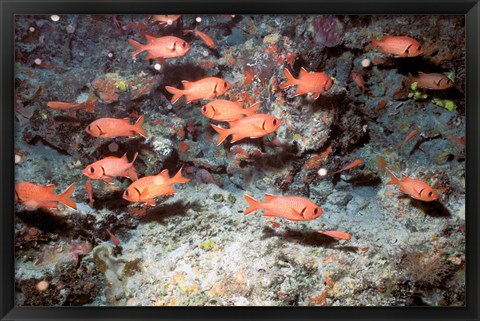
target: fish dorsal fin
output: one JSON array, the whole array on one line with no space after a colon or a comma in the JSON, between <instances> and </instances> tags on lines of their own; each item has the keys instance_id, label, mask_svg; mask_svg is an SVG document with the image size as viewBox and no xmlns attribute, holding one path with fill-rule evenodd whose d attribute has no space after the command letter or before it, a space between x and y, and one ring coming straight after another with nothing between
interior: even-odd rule
<instances>
[{"instance_id":1,"label":"fish dorsal fin","mask_svg":"<svg viewBox=\"0 0 480 321\"><path fill-rule=\"evenodd\" d=\"M127 153L125 153L121 158L121 159L126 161L128 164Z\"/></svg>"},{"instance_id":2,"label":"fish dorsal fin","mask_svg":"<svg viewBox=\"0 0 480 321\"><path fill-rule=\"evenodd\" d=\"M243 108L244 104L242 101L237 101L233 104L236 104L234 105L240 108Z\"/></svg>"},{"instance_id":3,"label":"fish dorsal fin","mask_svg":"<svg viewBox=\"0 0 480 321\"><path fill-rule=\"evenodd\" d=\"M273 201L276 197L277 198L276 196L268 193L266 193L265 196L265 202Z\"/></svg>"},{"instance_id":4,"label":"fish dorsal fin","mask_svg":"<svg viewBox=\"0 0 480 321\"><path fill-rule=\"evenodd\" d=\"M150 35L146 34L145 37L147 41L147 43L150 43L156 40L156 38Z\"/></svg>"},{"instance_id":5,"label":"fish dorsal fin","mask_svg":"<svg viewBox=\"0 0 480 321\"><path fill-rule=\"evenodd\" d=\"M52 184L50 185L44 186L45 189L49 191L54 192L54 191L56 187L56 185Z\"/></svg>"},{"instance_id":6,"label":"fish dorsal fin","mask_svg":"<svg viewBox=\"0 0 480 321\"><path fill-rule=\"evenodd\" d=\"M309 72L303 67L302 66L300 72L299 77L301 77L307 75Z\"/></svg>"},{"instance_id":7,"label":"fish dorsal fin","mask_svg":"<svg viewBox=\"0 0 480 321\"><path fill-rule=\"evenodd\" d=\"M192 82L185 80L183 80L181 81L184 87L184 89L187 89L191 87L192 86Z\"/></svg>"},{"instance_id":8,"label":"fish dorsal fin","mask_svg":"<svg viewBox=\"0 0 480 321\"><path fill-rule=\"evenodd\" d=\"M233 121L228 121L228 122L230 126L230 128L235 127L238 123L239 120L231 120Z\"/></svg>"},{"instance_id":9,"label":"fish dorsal fin","mask_svg":"<svg viewBox=\"0 0 480 321\"><path fill-rule=\"evenodd\" d=\"M168 172L168 171L169 170L165 169L158 174L156 175L159 176L160 176L166 179L169 179L170 178Z\"/></svg>"},{"instance_id":10,"label":"fish dorsal fin","mask_svg":"<svg viewBox=\"0 0 480 321\"><path fill-rule=\"evenodd\" d=\"M410 178L404 174L402 174L402 179L401 180L402 182L406 182L410 180Z\"/></svg>"}]
</instances>

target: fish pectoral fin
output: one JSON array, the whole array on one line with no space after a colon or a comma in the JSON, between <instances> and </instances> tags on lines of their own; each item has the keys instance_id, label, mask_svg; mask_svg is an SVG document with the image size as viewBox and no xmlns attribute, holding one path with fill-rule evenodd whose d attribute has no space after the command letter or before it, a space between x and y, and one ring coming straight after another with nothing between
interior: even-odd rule
<instances>
[{"instance_id":1,"label":"fish pectoral fin","mask_svg":"<svg viewBox=\"0 0 480 321\"><path fill-rule=\"evenodd\" d=\"M218 95L218 91L217 90L218 85L216 82L213 90L213 93L216 97Z\"/></svg>"},{"instance_id":2,"label":"fish pectoral fin","mask_svg":"<svg viewBox=\"0 0 480 321\"><path fill-rule=\"evenodd\" d=\"M305 207L300 211L302 212L298 212L296 209L292 209L292 211L295 215L296 216L301 217L305 219L306 217L305 218L306 207Z\"/></svg>"},{"instance_id":3,"label":"fish pectoral fin","mask_svg":"<svg viewBox=\"0 0 480 321\"><path fill-rule=\"evenodd\" d=\"M99 136L102 136L106 134L104 131L103 132L99 125L96 125L97 129L98 127L99 132Z\"/></svg>"},{"instance_id":4,"label":"fish pectoral fin","mask_svg":"<svg viewBox=\"0 0 480 321\"><path fill-rule=\"evenodd\" d=\"M173 52L175 52L176 45L176 41L174 42L173 43L169 49Z\"/></svg>"},{"instance_id":5,"label":"fish pectoral fin","mask_svg":"<svg viewBox=\"0 0 480 321\"><path fill-rule=\"evenodd\" d=\"M307 94L308 92L304 90L299 87L298 87L296 91L294 96L298 96L300 95Z\"/></svg>"},{"instance_id":6,"label":"fish pectoral fin","mask_svg":"<svg viewBox=\"0 0 480 321\"><path fill-rule=\"evenodd\" d=\"M314 100L318 99L320 97L321 93L319 92L315 93L313 96Z\"/></svg>"},{"instance_id":7,"label":"fish pectoral fin","mask_svg":"<svg viewBox=\"0 0 480 321\"><path fill-rule=\"evenodd\" d=\"M261 216L268 217L276 217L278 216L274 213L270 211L265 211L263 215Z\"/></svg>"},{"instance_id":8,"label":"fish pectoral fin","mask_svg":"<svg viewBox=\"0 0 480 321\"><path fill-rule=\"evenodd\" d=\"M145 200L146 205L151 206L155 206L156 204L155 205L155 200L153 199L147 199L149 200Z\"/></svg>"},{"instance_id":9,"label":"fish pectoral fin","mask_svg":"<svg viewBox=\"0 0 480 321\"><path fill-rule=\"evenodd\" d=\"M102 180L106 183L113 185L114 183L114 182L111 178L107 176L104 176L100 179Z\"/></svg>"},{"instance_id":10,"label":"fish pectoral fin","mask_svg":"<svg viewBox=\"0 0 480 321\"><path fill-rule=\"evenodd\" d=\"M172 187L174 186L170 186L164 191L163 195L172 195L176 193L176 190Z\"/></svg>"},{"instance_id":11,"label":"fish pectoral fin","mask_svg":"<svg viewBox=\"0 0 480 321\"><path fill-rule=\"evenodd\" d=\"M55 201L48 201L50 202L46 202L42 203L40 207L48 209L55 208L57 208L57 202Z\"/></svg>"},{"instance_id":12,"label":"fish pectoral fin","mask_svg":"<svg viewBox=\"0 0 480 321\"><path fill-rule=\"evenodd\" d=\"M238 141L244 138L245 138L245 137L236 133L235 132L232 136L231 144L232 143L236 142Z\"/></svg>"},{"instance_id":13,"label":"fish pectoral fin","mask_svg":"<svg viewBox=\"0 0 480 321\"><path fill-rule=\"evenodd\" d=\"M411 43L405 50L404 52L407 54L408 54L411 47L412 47L413 43Z\"/></svg>"}]
</instances>

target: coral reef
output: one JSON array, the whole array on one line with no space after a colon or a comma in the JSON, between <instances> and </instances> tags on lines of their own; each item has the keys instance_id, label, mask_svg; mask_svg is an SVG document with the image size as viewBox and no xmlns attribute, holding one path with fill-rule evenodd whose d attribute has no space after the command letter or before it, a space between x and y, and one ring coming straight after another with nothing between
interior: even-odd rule
<instances>
[{"instance_id":1,"label":"coral reef","mask_svg":"<svg viewBox=\"0 0 480 321\"><path fill-rule=\"evenodd\" d=\"M352 16L184 15L168 24L143 16L64 15L58 18L16 15L16 94L15 179L43 186L57 185L56 194L75 181L74 209L62 206L27 211L20 196L15 208L16 305L30 306L130 305L137 306L225 306L230 305L311 306L404 306L411 305L460 306L465 305L465 39L458 37L465 25L464 16ZM133 164L140 178L154 176L167 169L171 178L178 171L189 180L154 198L154 207L130 202L123 195L134 179L128 175L118 176L111 185L81 174L88 165L110 156L133 158L138 153ZM277 129L265 135L232 142L230 137L217 147L218 134L211 125L230 128L235 126L202 116L202 106L215 99L240 101L247 107L260 102L258 113L273 116L282 122ZM246 216L246 193L263 202L265 194L304 197L322 208L323 214L317 219L293 221L254 214ZM149 49L133 57L129 38L148 44L148 37L174 36L189 44L189 50L175 57L146 59ZM85 129L98 118L127 118L130 125L143 115L146 136L92 137ZM380 39L385 35L410 36L423 45L424 51L420 56L400 58L370 47L372 35ZM186 102L184 97L174 103L166 86L188 89L181 81L195 82L212 76L233 85L219 97L217 87L205 89L210 98ZM428 184L440 197L430 202L414 198L403 186L387 185L392 179L389 172ZM419 87L408 75L422 73L443 73L454 85L442 91ZM307 74L314 78L323 72L332 86L302 82L284 88L286 68L296 80ZM47 108L49 101L79 104L68 110ZM335 231L349 234L344 240L317 231ZM351 76L361 74L364 89ZM84 183L91 182L92 203ZM184 30L203 31L203 37ZM265 122L253 129L265 129Z\"/></svg>"}]
</instances>

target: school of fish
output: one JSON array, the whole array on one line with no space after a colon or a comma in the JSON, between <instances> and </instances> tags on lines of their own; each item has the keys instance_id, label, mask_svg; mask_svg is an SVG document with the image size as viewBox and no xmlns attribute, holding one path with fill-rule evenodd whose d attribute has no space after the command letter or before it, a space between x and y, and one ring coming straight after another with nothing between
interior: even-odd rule
<instances>
[{"instance_id":1,"label":"school of fish","mask_svg":"<svg viewBox=\"0 0 480 321\"><path fill-rule=\"evenodd\" d=\"M202 100L199 112L210 120L215 121L211 126L218 134L217 145L221 145L231 135L231 144L246 139L257 139L275 132L283 123L282 119L270 114L260 112L261 103L257 102L247 107L244 102L218 99L236 85L218 77L206 77L202 79L190 79L181 81L183 89L170 85L165 86L165 90L172 95L171 103L179 107L181 98L185 97L186 104ZM183 176L181 167L171 178L166 168L155 175L139 177L134 165L138 155L138 151L129 162L126 154L121 157L109 156L98 160L86 166L81 173L91 180L99 180L109 184L115 184L114 179L123 177L133 181L123 192L123 199L133 203L144 203L149 206L155 206L156 199L162 196L176 194L174 184L186 184L191 180ZM263 215L276 227L280 226L274 219L283 219L293 222L314 220L323 214L323 209L307 198L294 195L279 195L265 194L265 202L258 201L247 193L243 196L248 204L244 215L263 210ZM28 182L18 182L15 186L15 199L29 210L57 208L58 202L74 210L77 204L71 199L75 186L73 182L62 194L55 194L56 185L41 186ZM145 60L155 59L162 63L167 59L174 59L189 54L190 44L186 41L175 36L156 37L145 34L146 41L145 45L129 37L128 42L134 49L131 54L132 59L146 51ZM329 92L334 85L334 79L322 71L309 71L301 66L297 79L286 66L283 70L286 80L278 85L280 89L285 90L292 86L296 87L295 95L311 95L314 100ZM111 139L117 137L134 137L138 135L147 138L148 134L143 127L145 117L141 115L133 125L130 119L100 118L93 121L85 128L85 132L98 139ZM371 44L366 50L376 50L383 54L399 58L417 57L423 54L425 49L418 41L408 36L384 35L381 40L372 35ZM376 160L381 164L381 172L387 172L392 180L385 185L398 185L401 192L414 199L427 202L437 201L440 197L438 193L424 181L403 175L400 181L386 166L385 160L381 157ZM446 90L454 85L452 80L440 73L420 73L416 75L408 74L411 83L416 82L418 88L433 90ZM90 113L95 113L96 102L89 100L83 103L73 103L53 101L47 103L47 107L59 111L69 111L83 109ZM208 48L215 48L215 40L201 30L183 30L183 34L193 34L201 39ZM181 15L153 15L150 20L166 26L181 20ZM350 234L345 232L319 230L318 233L341 240L350 240ZM360 72L352 71L351 80L365 93L367 84ZM363 165L363 159L355 159L336 171L332 175ZM88 181L85 186L91 206L94 202L93 187ZM419 133L419 129L414 129L403 141L402 146ZM107 231L114 244L118 246L119 241L108 229ZM228 122L228 129L217 123ZM293 58L288 61L291 69Z\"/></svg>"}]
</instances>

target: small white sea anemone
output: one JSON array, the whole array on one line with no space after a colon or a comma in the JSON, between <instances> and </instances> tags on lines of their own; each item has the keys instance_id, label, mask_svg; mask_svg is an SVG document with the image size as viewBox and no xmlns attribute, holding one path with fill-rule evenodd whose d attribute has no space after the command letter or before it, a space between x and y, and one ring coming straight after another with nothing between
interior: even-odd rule
<instances>
[{"instance_id":1,"label":"small white sea anemone","mask_svg":"<svg viewBox=\"0 0 480 321\"><path fill-rule=\"evenodd\" d=\"M320 168L318 171L318 175L321 177L326 176L328 172L327 169L323 168Z\"/></svg>"},{"instance_id":2,"label":"small white sea anemone","mask_svg":"<svg viewBox=\"0 0 480 321\"><path fill-rule=\"evenodd\" d=\"M49 286L49 282L44 280L42 281L41 281L36 284L36 288L39 292L43 292L43 291L47 290L48 286Z\"/></svg>"},{"instance_id":3,"label":"small white sea anemone","mask_svg":"<svg viewBox=\"0 0 480 321\"><path fill-rule=\"evenodd\" d=\"M51 15L51 17L50 17L52 21L56 22L60 20L60 17L57 15Z\"/></svg>"},{"instance_id":4,"label":"small white sea anemone","mask_svg":"<svg viewBox=\"0 0 480 321\"><path fill-rule=\"evenodd\" d=\"M370 66L371 63L370 59L366 58L362 60L361 63L362 67L366 68Z\"/></svg>"}]
</instances>

